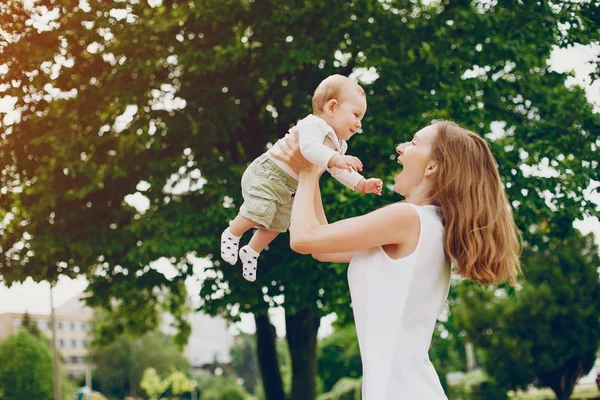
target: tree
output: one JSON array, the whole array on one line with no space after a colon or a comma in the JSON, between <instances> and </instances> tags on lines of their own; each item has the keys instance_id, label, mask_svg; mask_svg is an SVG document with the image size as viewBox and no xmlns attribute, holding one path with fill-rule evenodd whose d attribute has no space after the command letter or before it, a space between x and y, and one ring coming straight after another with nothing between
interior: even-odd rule
<instances>
[{"instance_id":1,"label":"tree","mask_svg":"<svg viewBox=\"0 0 600 400\"><path fill-rule=\"evenodd\" d=\"M249 286L236 268L224 268L217 258L219 234L240 204L239 178L246 164L310 110L310 93L327 74L375 71L379 79L364 79L369 105L364 131L350 143L351 152L362 158L366 171L387 180L398 166L391 161L394 145L434 118L454 118L482 134L490 133L492 124L503 127L503 135L491 143L519 223L532 243L541 242L526 229L540 219L548 220L548 228L556 232L584 213L598 215L597 209L581 195L579 189L599 180L594 132L599 122L581 88L566 89L564 83L568 75L551 72L546 62L553 46L598 41L597 12L593 2L551 4L510 1L491 4L459 0L430 2L364 0L360 2L211 0L142 2L64 1L41 0L30 8L15 0L0 7L3 34L0 43L8 71L0 77L0 91L15 99L20 116L14 123L5 117L0 135L0 218L2 222L0 273L8 285L31 276L38 281L83 274L91 281L89 304L106 307L116 317L112 332L144 332L156 325L162 308L174 312L182 328L181 344L190 330L184 321L185 279L194 272L190 254L212 260L201 292L204 311L237 320L241 311L255 314L262 380L269 400L284 393L267 310L283 299L292 365L292 399L314 399L319 317L332 311L348 314L349 299L343 266L328 266L291 252L284 234L264 254L257 283ZM360 198L326 177L322 184L324 202L331 220L363 213L398 199L388 192L380 198ZM179 275L169 279L148 265L162 256L172 260ZM51 14L54 9L59 16L44 30L28 22L34 14ZM133 194L148 199L149 209L140 212L123 201ZM544 180L525 167L548 164L557 174Z\"/></svg>"},{"instance_id":2,"label":"tree","mask_svg":"<svg viewBox=\"0 0 600 400\"><path fill-rule=\"evenodd\" d=\"M135 338L128 335L121 336L111 344L92 348L90 355L95 367L95 376L99 380L101 391L110 396L121 397L139 395L139 390L145 371L151 368L160 376L168 376L172 369L187 370L189 366L187 361L169 338L158 332L150 332L139 338Z\"/></svg>"},{"instance_id":3,"label":"tree","mask_svg":"<svg viewBox=\"0 0 600 400\"><path fill-rule=\"evenodd\" d=\"M36 322L32 320L30 314L27 312L25 312L21 323L21 328L24 329L34 336L39 339L43 338L43 335Z\"/></svg>"},{"instance_id":4,"label":"tree","mask_svg":"<svg viewBox=\"0 0 600 400\"><path fill-rule=\"evenodd\" d=\"M462 295L464 303L459 312L459 320L485 355L484 366L488 374L502 386L509 389L526 388L531 384L552 389L559 400L568 399L578 379L588 373L593 366L600 341L600 322L597 317L600 306L600 284L598 276L599 254L592 235L582 236L576 233L572 236L553 243L545 250L528 248L524 255L526 278L520 290L509 298L501 289L489 290L472 285L465 286Z\"/></svg>"},{"instance_id":5,"label":"tree","mask_svg":"<svg viewBox=\"0 0 600 400\"><path fill-rule=\"evenodd\" d=\"M0 342L0 399L30 399L53 400L52 358L49 348L43 341L25 330L21 330Z\"/></svg>"}]
</instances>

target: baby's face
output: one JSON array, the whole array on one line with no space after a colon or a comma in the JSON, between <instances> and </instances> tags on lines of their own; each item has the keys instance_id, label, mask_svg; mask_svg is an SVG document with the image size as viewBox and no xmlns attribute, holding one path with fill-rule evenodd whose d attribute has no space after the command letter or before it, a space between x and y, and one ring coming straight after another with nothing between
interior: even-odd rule
<instances>
[{"instance_id":1,"label":"baby's face","mask_svg":"<svg viewBox=\"0 0 600 400\"><path fill-rule=\"evenodd\" d=\"M343 140L349 140L361 127L361 121L367 110L366 97L359 92L353 85L348 85L336 106L329 117L327 123L334 129L337 136Z\"/></svg>"}]
</instances>

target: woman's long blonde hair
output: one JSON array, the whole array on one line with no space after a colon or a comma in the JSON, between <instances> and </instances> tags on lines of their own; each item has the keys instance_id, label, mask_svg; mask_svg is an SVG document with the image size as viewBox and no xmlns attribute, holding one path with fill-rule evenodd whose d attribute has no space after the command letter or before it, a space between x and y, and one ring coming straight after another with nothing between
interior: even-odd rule
<instances>
[{"instance_id":1,"label":"woman's long blonde hair","mask_svg":"<svg viewBox=\"0 0 600 400\"><path fill-rule=\"evenodd\" d=\"M433 183L432 203L440 206L445 223L444 248L463 277L483 284L500 283L506 280L512 285L516 284L517 277L521 271L519 234L492 154L488 144L481 137L451 121L439 121L435 123L437 134L432 146L432 158L438 165L438 172Z\"/></svg>"}]
</instances>

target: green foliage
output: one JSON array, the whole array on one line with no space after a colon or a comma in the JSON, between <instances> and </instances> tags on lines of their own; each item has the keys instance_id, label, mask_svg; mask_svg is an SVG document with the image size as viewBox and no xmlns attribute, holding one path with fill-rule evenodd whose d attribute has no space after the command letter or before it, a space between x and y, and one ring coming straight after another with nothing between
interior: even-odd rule
<instances>
[{"instance_id":1,"label":"green foliage","mask_svg":"<svg viewBox=\"0 0 600 400\"><path fill-rule=\"evenodd\" d=\"M32 320L30 314L26 312L25 312L22 319L21 324L21 328L24 329L34 336L40 339L44 337L36 322Z\"/></svg>"},{"instance_id":2,"label":"green foliage","mask_svg":"<svg viewBox=\"0 0 600 400\"><path fill-rule=\"evenodd\" d=\"M75 382L67 377L63 367L61 382L61 393L63 397L63 400L73 400L75 396L79 389Z\"/></svg>"},{"instance_id":3,"label":"green foliage","mask_svg":"<svg viewBox=\"0 0 600 400\"><path fill-rule=\"evenodd\" d=\"M244 387L238 384L231 378L214 376L205 374L198 376L198 385L200 392L200 400L252 400L255 399L245 391Z\"/></svg>"},{"instance_id":4,"label":"green foliage","mask_svg":"<svg viewBox=\"0 0 600 400\"><path fill-rule=\"evenodd\" d=\"M476 344L482 348L485 356L484 365L487 372L500 385L509 389L526 389L529 384L552 388L559 399L568 398L578 378L589 372L593 365L600 340L600 323L597 318L600 307L600 286L597 269L600 262L593 235L575 235L567 239L552 242L547 250L529 248L524 254L526 280L513 297L507 297L506 292L469 285L462 288L463 306L458 311L460 321Z\"/></svg>"},{"instance_id":5,"label":"green foliage","mask_svg":"<svg viewBox=\"0 0 600 400\"><path fill-rule=\"evenodd\" d=\"M195 387L195 383L188 378L184 372L172 370L167 378L170 383L171 394L178 395L186 393L190 393Z\"/></svg>"},{"instance_id":6,"label":"green foliage","mask_svg":"<svg viewBox=\"0 0 600 400\"><path fill-rule=\"evenodd\" d=\"M318 396L318 400L361 400L361 391L362 379L342 378L335 384L330 392Z\"/></svg>"},{"instance_id":7,"label":"green foliage","mask_svg":"<svg viewBox=\"0 0 600 400\"><path fill-rule=\"evenodd\" d=\"M108 345L93 348L90 355L95 367L95 377L99 380L101 391L108 395L122 398L128 395L136 395L139 391L144 372L149 368L153 368L159 376L168 376L172 370L187 370L189 366L187 361L169 338L158 332L151 332L138 338L134 338L128 335L122 336L114 342Z\"/></svg>"},{"instance_id":8,"label":"green foliage","mask_svg":"<svg viewBox=\"0 0 600 400\"><path fill-rule=\"evenodd\" d=\"M195 383L186 377L184 373L173 369L166 378L162 379L154 368L148 368L144 371L140 387L144 390L151 400L158 400L168 389L171 394L176 396L187 393L191 393L195 387Z\"/></svg>"},{"instance_id":9,"label":"green foliage","mask_svg":"<svg viewBox=\"0 0 600 400\"><path fill-rule=\"evenodd\" d=\"M143 374L142 380L140 383L140 387L144 390L151 400L156 400L166 391L169 386L170 382L167 380L162 380L154 368L147 368Z\"/></svg>"},{"instance_id":10,"label":"green foliage","mask_svg":"<svg viewBox=\"0 0 600 400\"><path fill-rule=\"evenodd\" d=\"M501 388L495 383L481 370L477 370L468 373L455 385L449 387L447 391L448 397L453 400L507 400L506 390Z\"/></svg>"},{"instance_id":11,"label":"green foliage","mask_svg":"<svg viewBox=\"0 0 600 400\"><path fill-rule=\"evenodd\" d=\"M355 378L362 376L362 367L355 327L354 325L349 325L344 327L338 328L329 336L323 339L320 344L318 360L318 373L323 384L323 391L330 391L337 382L344 377Z\"/></svg>"},{"instance_id":12,"label":"green foliage","mask_svg":"<svg viewBox=\"0 0 600 400\"><path fill-rule=\"evenodd\" d=\"M202 400L247 400L250 398L242 387L230 384L221 387L217 389L217 388L210 389L203 393Z\"/></svg>"},{"instance_id":13,"label":"green foliage","mask_svg":"<svg viewBox=\"0 0 600 400\"><path fill-rule=\"evenodd\" d=\"M447 304L448 312L443 312L444 320L436 322L436 327L433 334L432 341L429 351L429 356L432 363L435 367L444 389L448 389L446 378L447 373L451 372L462 371L466 365L466 356L465 351L466 335L463 329L458 325L456 316L454 312L455 308L459 307L460 301L456 288L457 283L454 279L451 283Z\"/></svg>"},{"instance_id":14,"label":"green foliage","mask_svg":"<svg viewBox=\"0 0 600 400\"><path fill-rule=\"evenodd\" d=\"M243 333L235 337L235 343L230 350L232 359L231 366L235 375L242 379L244 388L250 393L254 393L260 378L254 337Z\"/></svg>"},{"instance_id":15,"label":"green foliage","mask_svg":"<svg viewBox=\"0 0 600 400\"><path fill-rule=\"evenodd\" d=\"M53 400L52 356L48 347L42 340L34 336L25 330L21 330L0 342L0 399L25 399Z\"/></svg>"},{"instance_id":16,"label":"green foliage","mask_svg":"<svg viewBox=\"0 0 600 400\"><path fill-rule=\"evenodd\" d=\"M288 344L285 339L277 338L276 341L276 348L280 371L284 392L289 396L292 390L292 372L293 374L291 357Z\"/></svg>"}]
</instances>

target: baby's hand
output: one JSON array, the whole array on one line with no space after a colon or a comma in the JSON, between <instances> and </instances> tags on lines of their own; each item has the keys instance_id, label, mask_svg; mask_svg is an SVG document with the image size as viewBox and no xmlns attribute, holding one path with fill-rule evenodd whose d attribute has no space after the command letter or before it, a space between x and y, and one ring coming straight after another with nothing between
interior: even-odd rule
<instances>
[{"instance_id":1,"label":"baby's hand","mask_svg":"<svg viewBox=\"0 0 600 400\"><path fill-rule=\"evenodd\" d=\"M381 180L377 178L370 178L365 181L363 188L363 193L373 193L378 195L381 196L382 188L383 184L382 180Z\"/></svg>"},{"instance_id":2,"label":"baby's hand","mask_svg":"<svg viewBox=\"0 0 600 400\"><path fill-rule=\"evenodd\" d=\"M327 167L331 168L333 167L341 169L345 169L349 171L362 171L363 167L362 162L357 157L345 155L335 154L330 160Z\"/></svg>"}]
</instances>

